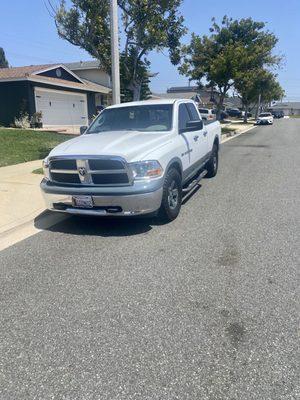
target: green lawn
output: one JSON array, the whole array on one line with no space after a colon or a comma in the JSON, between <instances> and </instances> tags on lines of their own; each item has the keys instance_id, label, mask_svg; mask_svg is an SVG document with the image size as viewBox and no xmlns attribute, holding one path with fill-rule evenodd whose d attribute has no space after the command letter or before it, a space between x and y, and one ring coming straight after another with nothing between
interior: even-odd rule
<instances>
[{"instance_id":1,"label":"green lawn","mask_svg":"<svg viewBox=\"0 0 300 400\"><path fill-rule=\"evenodd\" d=\"M0 167L4 166L11 165L43 158L47 156L51 149L60 143L75 137L71 135L59 134L55 132L38 131L18 129L12 129L0 128Z\"/></svg>"},{"instance_id":2,"label":"green lawn","mask_svg":"<svg viewBox=\"0 0 300 400\"><path fill-rule=\"evenodd\" d=\"M228 127L224 126L226 127L221 126L222 134L232 133L237 129L230 127Z\"/></svg>"},{"instance_id":3,"label":"green lawn","mask_svg":"<svg viewBox=\"0 0 300 400\"><path fill-rule=\"evenodd\" d=\"M39 168L34 170L31 172L34 174L43 174L44 173L43 168Z\"/></svg>"}]
</instances>

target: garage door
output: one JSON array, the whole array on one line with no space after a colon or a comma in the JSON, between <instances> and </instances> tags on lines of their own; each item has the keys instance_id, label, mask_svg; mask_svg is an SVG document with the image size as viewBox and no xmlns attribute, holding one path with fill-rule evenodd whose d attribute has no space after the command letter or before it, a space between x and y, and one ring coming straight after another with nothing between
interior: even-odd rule
<instances>
[{"instance_id":1,"label":"garage door","mask_svg":"<svg viewBox=\"0 0 300 400\"><path fill-rule=\"evenodd\" d=\"M62 126L67 125L75 125L80 126L88 124L87 106L87 98L86 94L80 94L61 91L38 89L36 87L35 91L36 107L36 111L42 111L42 117L43 125L58 125Z\"/></svg>"}]
</instances>

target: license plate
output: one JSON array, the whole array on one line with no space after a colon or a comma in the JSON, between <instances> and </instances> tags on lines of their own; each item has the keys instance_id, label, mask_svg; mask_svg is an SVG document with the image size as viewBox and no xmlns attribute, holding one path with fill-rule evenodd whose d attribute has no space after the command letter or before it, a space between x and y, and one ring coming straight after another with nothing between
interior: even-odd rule
<instances>
[{"instance_id":1,"label":"license plate","mask_svg":"<svg viewBox=\"0 0 300 400\"><path fill-rule=\"evenodd\" d=\"M73 196L72 199L73 205L74 207L83 208L93 208L93 201L92 196Z\"/></svg>"}]
</instances>

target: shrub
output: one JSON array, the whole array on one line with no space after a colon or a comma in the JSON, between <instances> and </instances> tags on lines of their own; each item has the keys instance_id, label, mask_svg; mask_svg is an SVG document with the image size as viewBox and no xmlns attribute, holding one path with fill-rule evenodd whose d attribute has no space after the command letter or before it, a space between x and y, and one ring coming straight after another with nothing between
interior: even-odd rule
<instances>
[{"instance_id":1,"label":"shrub","mask_svg":"<svg viewBox=\"0 0 300 400\"><path fill-rule=\"evenodd\" d=\"M34 128L41 128L42 126L42 113L43 112L39 111L33 114L31 118L31 126Z\"/></svg>"},{"instance_id":2,"label":"shrub","mask_svg":"<svg viewBox=\"0 0 300 400\"><path fill-rule=\"evenodd\" d=\"M25 113L21 115L20 116L15 118L14 121L14 127L19 128L26 129L30 128L30 122L29 117L27 113Z\"/></svg>"}]
</instances>

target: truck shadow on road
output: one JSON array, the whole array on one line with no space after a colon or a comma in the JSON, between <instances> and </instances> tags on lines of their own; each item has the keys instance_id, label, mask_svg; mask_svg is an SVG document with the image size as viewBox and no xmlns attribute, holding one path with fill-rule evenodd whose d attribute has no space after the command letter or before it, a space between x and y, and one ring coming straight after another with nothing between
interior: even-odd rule
<instances>
[{"instance_id":1,"label":"truck shadow on road","mask_svg":"<svg viewBox=\"0 0 300 400\"><path fill-rule=\"evenodd\" d=\"M75 235L89 236L116 237L139 235L149 232L152 228L152 218L123 217L119 218L113 217L75 216L66 215L63 220L50 226L41 221L40 215L35 219L34 224L36 228L49 231ZM47 212L51 219L51 212Z\"/></svg>"},{"instance_id":2,"label":"truck shadow on road","mask_svg":"<svg viewBox=\"0 0 300 400\"><path fill-rule=\"evenodd\" d=\"M167 224L154 215L152 216L128 217L104 217L82 216L70 216L72 215L54 213L50 211L45 211L35 218L34 225L37 229L68 234L79 235L86 235L108 237L123 237L144 234L150 232L154 226L159 226ZM201 187L201 185L197 185L193 190L183 197L182 206L184 207L187 202L196 194Z\"/></svg>"}]
</instances>

